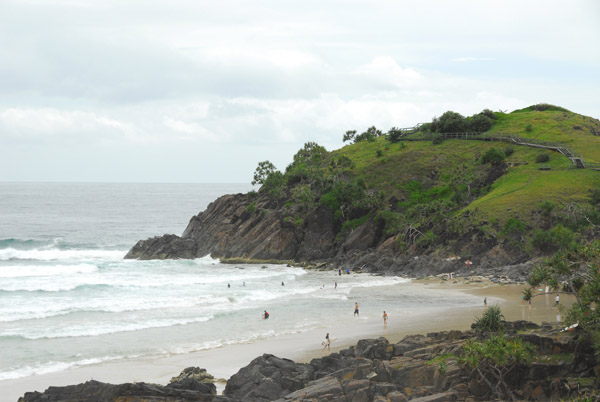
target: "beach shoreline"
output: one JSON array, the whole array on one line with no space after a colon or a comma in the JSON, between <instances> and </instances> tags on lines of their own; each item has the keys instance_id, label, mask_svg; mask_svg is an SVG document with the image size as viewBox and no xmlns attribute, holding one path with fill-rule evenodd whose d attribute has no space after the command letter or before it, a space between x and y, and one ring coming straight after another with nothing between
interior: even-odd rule
<instances>
[{"instance_id":1,"label":"beach shoreline","mask_svg":"<svg viewBox=\"0 0 600 402\"><path fill-rule=\"evenodd\" d=\"M107 362L89 366L72 368L63 371L9 380L0 381L1 401L15 401L29 391L43 391L50 386L61 386L81 383L91 379L109 383L140 382L166 384L186 367L197 366L205 369L217 379L227 379L256 358L266 353L300 362L308 362L312 359L323 356L321 343L325 336L323 329L284 335L242 344L230 345L217 348L155 358L142 358ZM333 340L331 347L332 353L354 345L361 339L384 337L395 343L407 335L456 329L461 330L468 329L475 318L483 313L485 308L483 300L487 298L487 306L498 304L508 321L527 320L539 323L546 321L555 322L561 318L551 294L535 298L532 306L522 303L520 295L525 285L500 285L484 282L470 283L462 279L446 281L433 277L422 280L412 280L412 286L454 292L462 292L481 297L481 306L448 309L441 306L431 311L412 315L408 311L400 317L390 316L386 329L378 311L369 314L370 318L353 318L350 311L347 325L329 329ZM225 383L219 380L216 384L220 394L223 390ZM569 304L570 300L563 298L560 302Z\"/></svg>"}]
</instances>

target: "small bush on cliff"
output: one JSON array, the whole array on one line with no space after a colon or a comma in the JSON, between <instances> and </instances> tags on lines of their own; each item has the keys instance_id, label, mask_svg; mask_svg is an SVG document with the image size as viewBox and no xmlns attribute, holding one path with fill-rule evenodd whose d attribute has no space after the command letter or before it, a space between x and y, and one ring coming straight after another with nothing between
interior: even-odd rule
<instances>
[{"instance_id":1,"label":"small bush on cliff","mask_svg":"<svg viewBox=\"0 0 600 402\"><path fill-rule=\"evenodd\" d=\"M537 230L532 240L532 245L540 250L545 251L560 249L569 249L572 245L575 239L575 236L573 232L560 224L548 231Z\"/></svg>"},{"instance_id":2,"label":"small bush on cliff","mask_svg":"<svg viewBox=\"0 0 600 402\"><path fill-rule=\"evenodd\" d=\"M259 162L257 167L254 173L254 177L251 183L253 185L263 185L268 177L276 171L275 167L270 161L266 160L266 161Z\"/></svg>"}]
</instances>

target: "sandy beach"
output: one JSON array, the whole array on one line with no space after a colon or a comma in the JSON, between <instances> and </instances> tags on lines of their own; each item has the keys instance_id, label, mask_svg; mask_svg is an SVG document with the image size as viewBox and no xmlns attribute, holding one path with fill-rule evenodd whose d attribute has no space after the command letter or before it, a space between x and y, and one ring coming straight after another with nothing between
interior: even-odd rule
<instances>
[{"instance_id":1,"label":"sandy beach","mask_svg":"<svg viewBox=\"0 0 600 402\"><path fill-rule=\"evenodd\" d=\"M42 391L52 385L57 386L81 383L91 379L110 383L145 382L165 384L185 368L191 366L206 368L209 373L220 379L227 379L257 356L268 353L300 362L307 362L323 355L321 343L325 336L322 330L310 331L276 337L251 343L234 345L159 358L116 361L57 372L0 382L0 401L15 401L27 391ZM485 311L483 301L486 297L488 306L499 304L507 320L529 320L537 323L561 321L561 317L554 305L554 294L544 294L534 297L532 305L522 304L520 295L525 285L470 284L459 281L448 282L433 278L415 282L411 285L417 287L442 289L449 292L467 292L481 297L481 307L449 310L440 305L439 311L415 315L408 312L401 313L402 317L390 315L388 326L384 329L380 311L368 314L371 318L355 318L349 310L347 325L330 329L332 340L332 352L354 345L360 339L384 336L394 343L408 334L425 333L452 329L467 330L475 319ZM561 296L561 304L569 305L573 301ZM218 382L219 394L224 387L224 382Z\"/></svg>"}]
</instances>

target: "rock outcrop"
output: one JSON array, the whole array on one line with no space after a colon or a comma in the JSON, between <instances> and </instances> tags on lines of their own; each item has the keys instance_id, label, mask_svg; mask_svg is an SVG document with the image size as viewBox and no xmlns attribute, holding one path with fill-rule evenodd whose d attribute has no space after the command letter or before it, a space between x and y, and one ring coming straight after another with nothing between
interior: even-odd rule
<instances>
[{"instance_id":1,"label":"rock outcrop","mask_svg":"<svg viewBox=\"0 0 600 402\"><path fill-rule=\"evenodd\" d=\"M463 239L439 238L440 242L453 242L456 253L466 252L471 254L472 268L466 266L464 259L449 260L446 255L425 255L419 256L397 252L397 239L386 235L376 220L369 220L344 236L339 236L341 228L336 224L332 211L326 206L317 207L303 219L294 219L295 213L292 207L281 206L267 196L257 195L252 197L247 194L224 195L211 203L206 210L191 218L181 237L171 234L139 241L124 258L153 259L197 258L211 254L214 258L240 258L254 260L293 261L297 263L325 263L332 267L342 267L372 272L419 277L451 272L467 275L489 274L509 278L514 281L525 281L530 268L527 255L516 251L507 252L497 239L491 239L476 231L465 234Z\"/></svg>"},{"instance_id":2,"label":"rock outcrop","mask_svg":"<svg viewBox=\"0 0 600 402\"><path fill-rule=\"evenodd\" d=\"M223 396L216 396L214 385L204 382L212 377L200 368L187 368L167 386L141 383L114 385L91 381L82 384L64 387L50 387L44 393L34 392L27 393L18 402L62 401L67 402L117 401L122 402L176 402L199 401L230 402L314 402L318 401L407 402L486 401L494 398L489 385L472 371L465 371L452 356L442 364L434 358L444 355L458 355L466 340L474 336L472 331L445 331L428 334L408 336L393 345L385 338L360 340L356 345L321 358L314 359L309 363L298 363L267 354L257 358L229 379ZM507 324L507 332L526 340L537 347L536 361L528 365L517 366L506 378L511 393L520 400L539 401L569 400L586 394L590 402L599 400L600 385L598 378L600 366L587 342L578 340L575 333L561 333L551 325L538 326L524 321Z\"/></svg>"}]
</instances>

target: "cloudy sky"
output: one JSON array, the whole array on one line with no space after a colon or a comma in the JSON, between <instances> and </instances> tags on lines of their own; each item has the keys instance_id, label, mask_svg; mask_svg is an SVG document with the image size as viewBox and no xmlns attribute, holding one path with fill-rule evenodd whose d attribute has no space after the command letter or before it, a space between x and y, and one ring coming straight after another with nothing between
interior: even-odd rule
<instances>
[{"instance_id":1,"label":"cloudy sky","mask_svg":"<svg viewBox=\"0 0 600 402\"><path fill-rule=\"evenodd\" d=\"M468 116L485 108L510 111L544 101L600 119L600 3L596 1L526 1L304 0L300 1L194 0L0 0L0 181L157 182L249 182L258 162L269 159L282 170L305 141L315 141L331 150L342 146L342 134L349 129L363 130L374 124L385 131L393 126L407 127L453 110Z\"/></svg>"}]
</instances>

